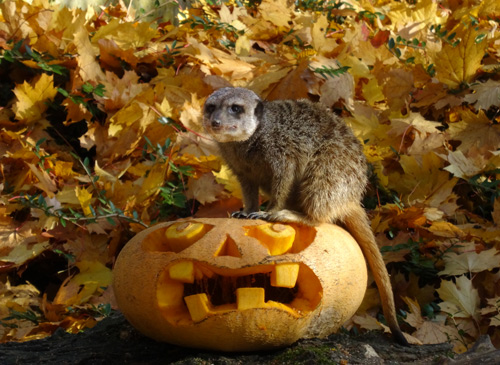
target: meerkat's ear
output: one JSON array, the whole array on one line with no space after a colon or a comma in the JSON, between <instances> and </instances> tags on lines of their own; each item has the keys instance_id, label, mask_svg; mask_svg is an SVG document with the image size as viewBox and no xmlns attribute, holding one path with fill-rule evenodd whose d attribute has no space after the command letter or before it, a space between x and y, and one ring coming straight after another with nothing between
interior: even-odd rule
<instances>
[{"instance_id":1,"label":"meerkat's ear","mask_svg":"<svg viewBox=\"0 0 500 365\"><path fill-rule=\"evenodd\" d=\"M260 100L259 100L255 108L254 113L258 120L259 119L262 117L263 113L264 105L262 101Z\"/></svg>"}]
</instances>

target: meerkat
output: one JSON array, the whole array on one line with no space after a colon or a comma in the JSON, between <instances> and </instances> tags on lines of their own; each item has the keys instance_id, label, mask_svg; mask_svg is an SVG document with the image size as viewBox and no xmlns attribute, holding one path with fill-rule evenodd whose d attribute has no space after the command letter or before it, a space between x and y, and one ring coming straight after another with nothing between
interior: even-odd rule
<instances>
[{"instance_id":1,"label":"meerkat","mask_svg":"<svg viewBox=\"0 0 500 365\"><path fill-rule=\"evenodd\" d=\"M367 184L367 165L362 145L347 125L325 107L307 100L289 100L263 101L253 91L243 88L226 87L213 92L204 103L203 127L217 142L223 159L235 174L242 188L244 209L233 213L232 217L284 222L296 222L313 226L322 223L340 223L347 229L359 244L372 272L380 294L385 318L397 343L409 345L398 325L393 295L389 276L361 201ZM259 189L270 198L266 211L259 211Z\"/></svg>"}]
</instances>

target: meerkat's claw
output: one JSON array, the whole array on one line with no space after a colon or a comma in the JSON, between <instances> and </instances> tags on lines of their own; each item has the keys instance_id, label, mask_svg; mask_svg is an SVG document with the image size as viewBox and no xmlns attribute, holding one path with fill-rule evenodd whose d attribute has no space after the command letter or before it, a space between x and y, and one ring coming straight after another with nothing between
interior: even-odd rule
<instances>
[{"instance_id":1,"label":"meerkat's claw","mask_svg":"<svg viewBox=\"0 0 500 365\"><path fill-rule=\"evenodd\" d=\"M248 215L244 211L240 210L241 211L236 211L230 214L232 218L242 219L246 219Z\"/></svg>"},{"instance_id":2,"label":"meerkat's claw","mask_svg":"<svg viewBox=\"0 0 500 365\"><path fill-rule=\"evenodd\" d=\"M250 219L259 219L268 220L269 216L269 213L261 211L257 211L259 212L252 212L247 215L247 218Z\"/></svg>"}]
</instances>

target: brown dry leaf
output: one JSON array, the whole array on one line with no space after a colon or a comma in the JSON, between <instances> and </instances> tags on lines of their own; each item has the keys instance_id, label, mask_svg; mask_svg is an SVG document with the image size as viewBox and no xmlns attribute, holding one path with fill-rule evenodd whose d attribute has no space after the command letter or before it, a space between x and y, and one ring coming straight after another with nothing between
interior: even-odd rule
<instances>
[{"instance_id":1,"label":"brown dry leaf","mask_svg":"<svg viewBox=\"0 0 500 365\"><path fill-rule=\"evenodd\" d=\"M500 198L496 198L498 199L495 199L494 206L492 214L492 219L496 226L500 226Z\"/></svg>"},{"instance_id":2,"label":"brown dry leaf","mask_svg":"<svg viewBox=\"0 0 500 365\"><path fill-rule=\"evenodd\" d=\"M211 173L206 173L197 178L198 179L190 178L188 181L186 194L186 198L191 199L195 199L204 205L205 204L215 202L219 198L221 194L224 189L224 187L216 182L214 175Z\"/></svg>"},{"instance_id":3,"label":"brown dry leaf","mask_svg":"<svg viewBox=\"0 0 500 365\"><path fill-rule=\"evenodd\" d=\"M458 110L460 121L455 123L450 123L448 131L451 139L462 142L457 148L457 150L467 154L473 147L480 151L488 152L491 151L496 151L500 146L500 125L496 124L486 115L484 111L479 111L477 114L470 110Z\"/></svg>"},{"instance_id":4,"label":"brown dry leaf","mask_svg":"<svg viewBox=\"0 0 500 365\"><path fill-rule=\"evenodd\" d=\"M281 78L279 82L272 88L272 90L266 97L267 100L292 99L296 99L307 98L307 92L308 92L306 83L302 77L308 70L308 61L301 61L294 70L289 73L286 77Z\"/></svg>"},{"instance_id":5,"label":"brown dry leaf","mask_svg":"<svg viewBox=\"0 0 500 365\"><path fill-rule=\"evenodd\" d=\"M445 255L444 258L445 269L439 272L439 275L461 275L469 273L475 273L487 270L491 270L500 267L500 255L498 255L499 251L495 248L491 248L491 249L483 251L479 253L473 252L450 253Z\"/></svg>"},{"instance_id":6,"label":"brown dry leaf","mask_svg":"<svg viewBox=\"0 0 500 365\"><path fill-rule=\"evenodd\" d=\"M38 182L33 184L46 193L48 197L52 198L57 190L57 187L55 182L47 172L46 170L40 170L40 166L29 163L28 166L33 174L38 180Z\"/></svg>"},{"instance_id":7,"label":"brown dry leaf","mask_svg":"<svg viewBox=\"0 0 500 365\"><path fill-rule=\"evenodd\" d=\"M448 339L445 332L445 320L443 317L441 322L437 319L433 321L426 320L421 315L421 309L418 302L407 297L403 297L404 302L408 305L409 309L405 321L417 330L411 334L413 337L426 344L434 344L446 342Z\"/></svg>"},{"instance_id":8,"label":"brown dry leaf","mask_svg":"<svg viewBox=\"0 0 500 365\"><path fill-rule=\"evenodd\" d=\"M110 39L101 39L96 42L99 48L99 58L100 62L105 64L112 68L121 70L122 67L121 62L127 62L130 66L135 68L139 60L134 54L134 49L130 49L124 50L119 47L114 40Z\"/></svg>"},{"instance_id":9,"label":"brown dry leaf","mask_svg":"<svg viewBox=\"0 0 500 365\"><path fill-rule=\"evenodd\" d=\"M480 300L478 290L473 287L471 280L464 275L456 278L456 282L444 280L441 281L441 285L437 290L438 293L443 302L438 304L442 311L454 317L461 318L477 318L479 314L479 304Z\"/></svg>"},{"instance_id":10,"label":"brown dry leaf","mask_svg":"<svg viewBox=\"0 0 500 365\"><path fill-rule=\"evenodd\" d=\"M337 102L342 100L347 108L352 109L354 102L354 81L352 75L347 73L334 78L328 78L325 82L320 89L320 103L328 107L330 107Z\"/></svg>"},{"instance_id":11,"label":"brown dry leaf","mask_svg":"<svg viewBox=\"0 0 500 365\"><path fill-rule=\"evenodd\" d=\"M487 110L492 106L500 106L500 82L489 79L486 82L474 85L470 88L476 93L472 94L468 94L464 96L464 101L471 104L475 104L476 109L480 109Z\"/></svg>"},{"instance_id":12,"label":"brown dry leaf","mask_svg":"<svg viewBox=\"0 0 500 365\"><path fill-rule=\"evenodd\" d=\"M379 330L383 329L385 333L386 332L390 332L389 328L385 326L384 326L373 317L367 314L363 314L365 315L354 315L351 319L351 320L362 328L364 329L371 330Z\"/></svg>"},{"instance_id":13,"label":"brown dry leaf","mask_svg":"<svg viewBox=\"0 0 500 365\"><path fill-rule=\"evenodd\" d=\"M487 160L483 154L477 153L476 148L470 150L466 156L462 151L448 151L447 155L438 154L440 156L451 164L443 169L447 170L455 176L466 180L479 173L485 169L489 169L496 165L494 161L500 159L494 158Z\"/></svg>"},{"instance_id":14,"label":"brown dry leaf","mask_svg":"<svg viewBox=\"0 0 500 365\"><path fill-rule=\"evenodd\" d=\"M28 247L38 242L38 238L37 238L39 230L38 226L36 222L27 222L19 227L9 216L3 213L0 222L0 256L7 256L11 250L19 246Z\"/></svg>"},{"instance_id":15,"label":"brown dry leaf","mask_svg":"<svg viewBox=\"0 0 500 365\"><path fill-rule=\"evenodd\" d=\"M461 43L454 47L446 42L441 50L434 55L434 62L436 70L436 77L443 83L447 85L451 88L459 88L462 83L470 83L474 78L481 66L481 62L488 44L485 40L477 41L484 33L471 26L468 28L461 24L452 31L456 33L456 37L461 39Z\"/></svg>"},{"instance_id":16,"label":"brown dry leaf","mask_svg":"<svg viewBox=\"0 0 500 365\"><path fill-rule=\"evenodd\" d=\"M425 321L416 331L411 334L417 338L425 344L437 344L446 342L450 339L446 332L449 327L445 326L443 319L442 323L433 321Z\"/></svg>"},{"instance_id":17,"label":"brown dry leaf","mask_svg":"<svg viewBox=\"0 0 500 365\"><path fill-rule=\"evenodd\" d=\"M421 315L421 310L419 305L417 301L407 297L402 297L403 301L408 305L408 310L407 315L404 321L413 327L417 329L421 327L425 320L424 319Z\"/></svg>"}]
</instances>

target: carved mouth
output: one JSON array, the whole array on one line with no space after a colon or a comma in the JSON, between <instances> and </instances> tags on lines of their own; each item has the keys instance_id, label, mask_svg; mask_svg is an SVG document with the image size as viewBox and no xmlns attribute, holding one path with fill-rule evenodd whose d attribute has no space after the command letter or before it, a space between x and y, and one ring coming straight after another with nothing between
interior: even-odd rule
<instances>
[{"instance_id":1,"label":"carved mouth","mask_svg":"<svg viewBox=\"0 0 500 365\"><path fill-rule=\"evenodd\" d=\"M200 322L212 316L224 314L229 312L251 310L279 310L298 318L304 316L315 309L320 303L322 296L322 287L319 280L313 272L307 265L300 263L279 263L234 269L215 267L205 263L194 260L180 260L172 263L161 273L157 286L157 299L158 305L166 319L173 324L190 324Z\"/></svg>"}]
</instances>

